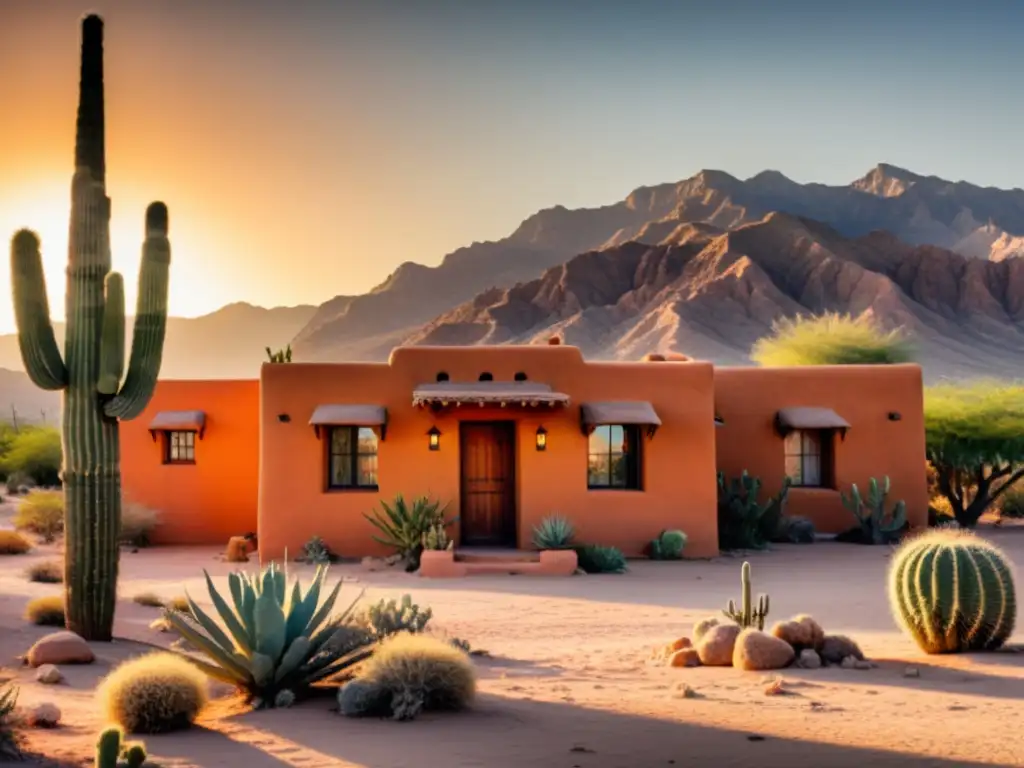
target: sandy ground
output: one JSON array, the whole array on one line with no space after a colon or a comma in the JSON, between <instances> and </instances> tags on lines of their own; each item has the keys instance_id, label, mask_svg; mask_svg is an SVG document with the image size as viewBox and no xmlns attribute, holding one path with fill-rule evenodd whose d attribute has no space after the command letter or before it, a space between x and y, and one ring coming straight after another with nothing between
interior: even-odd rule
<instances>
[{"instance_id":1,"label":"sandy ground","mask_svg":"<svg viewBox=\"0 0 1024 768\"><path fill-rule=\"evenodd\" d=\"M888 613L884 584L889 548L822 543L751 554L755 590L771 594L773 620L808 611L830 631L852 635L880 666L869 670L783 670L788 695L765 696L765 675L721 668L673 669L645 664L651 647L689 633L693 623L739 595L739 558L679 563L636 561L628 574L555 579L525 576L479 577L454 581L428 581L401 572L368 573L355 566L333 566L333 574L345 576L342 600L367 589L364 600L407 593L434 610L434 624L492 654L478 660L481 696L470 713L427 716L410 723L341 719L329 699L311 701L291 710L245 713L229 698L217 700L192 732L145 739L154 759L162 766L244 766L248 768L363 766L374 768L469 767L645 768L652 766L890 766L1024 765L1024 734L1018 724L1024 692L1024 653L927 658L899 634ZM54 701L62 708L64 725L55 731L30 731L30 748L75 765L89 765L99 723L91 694L96 681L122 659L150 649L136 641L167 644L171 638L147 628L159 612L130 603L130 596L147 589L167 597L188 591L203 597L203 567L221 584L231 568L210 549L154 549L123 555L117 633L125 641L95 645L97 664L64 668L69 682L56 688L39 685L17 659L45 630L27 624L20 616L29 597L59 592L59 586L28 583L22 572L29 563L55 554L43 548L29 555L0 557L0 665L22 685L22 702ZM1024 562L1024 528L988 532L1018 564ZM679 695L683 682L697 690L696 699ZM908 664L919 668L920 678L903 677Z\"/></svg>"}]
</instances>

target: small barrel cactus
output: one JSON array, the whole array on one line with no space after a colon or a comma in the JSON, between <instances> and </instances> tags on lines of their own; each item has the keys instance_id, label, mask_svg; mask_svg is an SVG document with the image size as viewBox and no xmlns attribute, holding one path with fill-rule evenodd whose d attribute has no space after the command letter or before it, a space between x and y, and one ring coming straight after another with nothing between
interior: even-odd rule
<instances>
[{"instance_id":1,"label":"small barrel cactus","mask_svg":"<svg viewBox=\"0 0 1024 768\"><path fill-rule=\"evenodd\" d=\"M1014 582L1009 562L1004 553L992 544L970 533L937 529L908 541L894 554L889 573L889 597L894 615L923 651L930 654L993 650L1001 647L1013 632L1016 614Z\"/></svg>"}]
</instances>

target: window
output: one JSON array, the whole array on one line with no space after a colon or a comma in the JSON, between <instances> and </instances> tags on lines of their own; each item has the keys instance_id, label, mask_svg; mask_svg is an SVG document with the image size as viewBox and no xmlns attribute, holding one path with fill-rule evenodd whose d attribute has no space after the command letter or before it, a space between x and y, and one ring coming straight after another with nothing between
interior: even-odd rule
<instances>
[{"instance_id":1,"label":"window","mask_svg":"<svg viewBox=\"0 0 1024 768\"><path fill-rule=\"evenodd\" d=\"M527 374L524 372L518 372L514 374L514 381L518 382L522 382L527 381Z\"/></svg>"},{"instance_id":2,"label":"window","mask_svg":"<svg viewBox=\"0 0 1024 768\"><path fill-rule=\"evenodd\" d=\"M331 428L329 432L328 455L328 487L332 489L342 489L357 488L376 489L378 485L377 473L378 461L378 437L370 427L339 426Z\"/></svg>"},{"instance_id":3,"label":"window","mask_svg":"<svg viewBox=\"0 0 1024 768\"><path fill-rule=\"evenodd\" d=\"M484 372L479 375L479 381L483 382L488 381L493 381L493 375L489 372Z\"/></svg>"},{"instance_id":4,"label":"window","mask_svg":"<svg viewBox=\"0 0 1024 768\"><path fill-rule=\"evenodd\" d=\"M787 435L784 442L786 475L790 477L794 487L832 487L832 452L833 430L794 430Z\"/></svg>"},{"instance_id":5,"label":"window","mask_svg":"<svg viewBox=\"0 0 1024 768\"><path fill-rule=\"evenodd\" d=\"M449 373L442 371L437 373L436 378L436 382L445 382L449 381Z\"/></svg>"},{"instance_id":6,"label":"window","mask_svg":"<svg viewBox=\"0 0 1024 768\"><path fill-rule=\"evenodd\" d=\"M165 463L172 464L190 464L195 463L195 441L196 433L192 431L167 431L165 445Z\"/></svg>"},{"instance_id":7,"label":"window","mask_svg":"<svg viewBox=\"0 0 1024 768\"><path fill-rule=\"evenodd\" d=\"M601 425L596 427L589 437L588 462L588 489L616 489L639 490L641 485L640 458L640 428L635 425Z\"/></svg>"}]
</instances>

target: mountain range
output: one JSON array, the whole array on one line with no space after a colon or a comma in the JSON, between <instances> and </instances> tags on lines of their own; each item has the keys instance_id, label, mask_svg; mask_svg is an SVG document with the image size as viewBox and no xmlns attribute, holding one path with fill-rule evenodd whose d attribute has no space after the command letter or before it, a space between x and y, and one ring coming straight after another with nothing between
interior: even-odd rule
<instances>
[{"instance_id":1,"label":"mountain range","mask_svg":"<svg viewBox=\"0 0 1024 768\"><path fill-rule=\"evenodd\" d=\"M267 346L277 349L291 342L295 361L386 360L393 347L404 344L532 343L557 333L595 359L636 359L649 352L674 352L727 364L749 364L749 348L780 318L829 311L869 314L886 327L905 327L916 345L927 379L1020 375L1024 341L1024 189L1004 190L917 174L883 163L846 186L799 183L773 170L742 180L721 171L706 170L680 182L638 188L615 204L571 210L560 205L534 213L502 240L474 243L446 255L436 267L406 261L366 295L340 295L318 306L264 309L239 302L197 319L169 318L162 376L166 378L249 378L257 375ZM52 408L56 396L22 387L7 375L0 379L0 413L11 403L28 414ZM0 369L23 370L15 335L0 336Z\"/></svg>"}]
</instances>

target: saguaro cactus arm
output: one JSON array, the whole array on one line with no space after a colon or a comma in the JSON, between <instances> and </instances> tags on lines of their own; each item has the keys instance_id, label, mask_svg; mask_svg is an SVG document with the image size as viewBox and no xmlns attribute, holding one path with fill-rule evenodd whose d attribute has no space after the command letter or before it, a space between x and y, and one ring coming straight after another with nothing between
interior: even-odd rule
<instances>
[{"instance_id":1,"label":"saguaro cactus arm","mask_svg":"<svg viewBox=\"0 0 1024 768\"><path fill-rule=\"evenodd\" d=\"M124 370L125 346L124 289L122 276L116 272L111 272L105 277L104 288L105 297L100 352L100 370L97 389L102 395L113 395L117 393Z\"/></svg>"},{"instance_id":2,"label":"saguaro cactus arm","mask_svg":"<svg viewBox=\"0 0 1024 768\"><path fill-rule=\"evenodd\" d=\"M135 418L145 409L153 393L159 374L166 328L169 269L171 255L168 237L168 210L162 202L153 202L146 211L146 239L143 245L137 307L131 353L127 374L119 392L103 408L107 416L124 420Z\"/></svg>"},{"instance_id":3,"label":"saguaro cactus arm","mask_svg":"<svg viewBox=\"0 0 1024 768\"><path fill-rule=\"evenodd\" d=\"M30 230L19 230L12 239L11 250L11 277L13 292L13 299L21 353L26 370L34 383L43 390L61 390L67 385L67 372L56 341L51 321L38 237Z\"/></svg>"}]
</instances>

